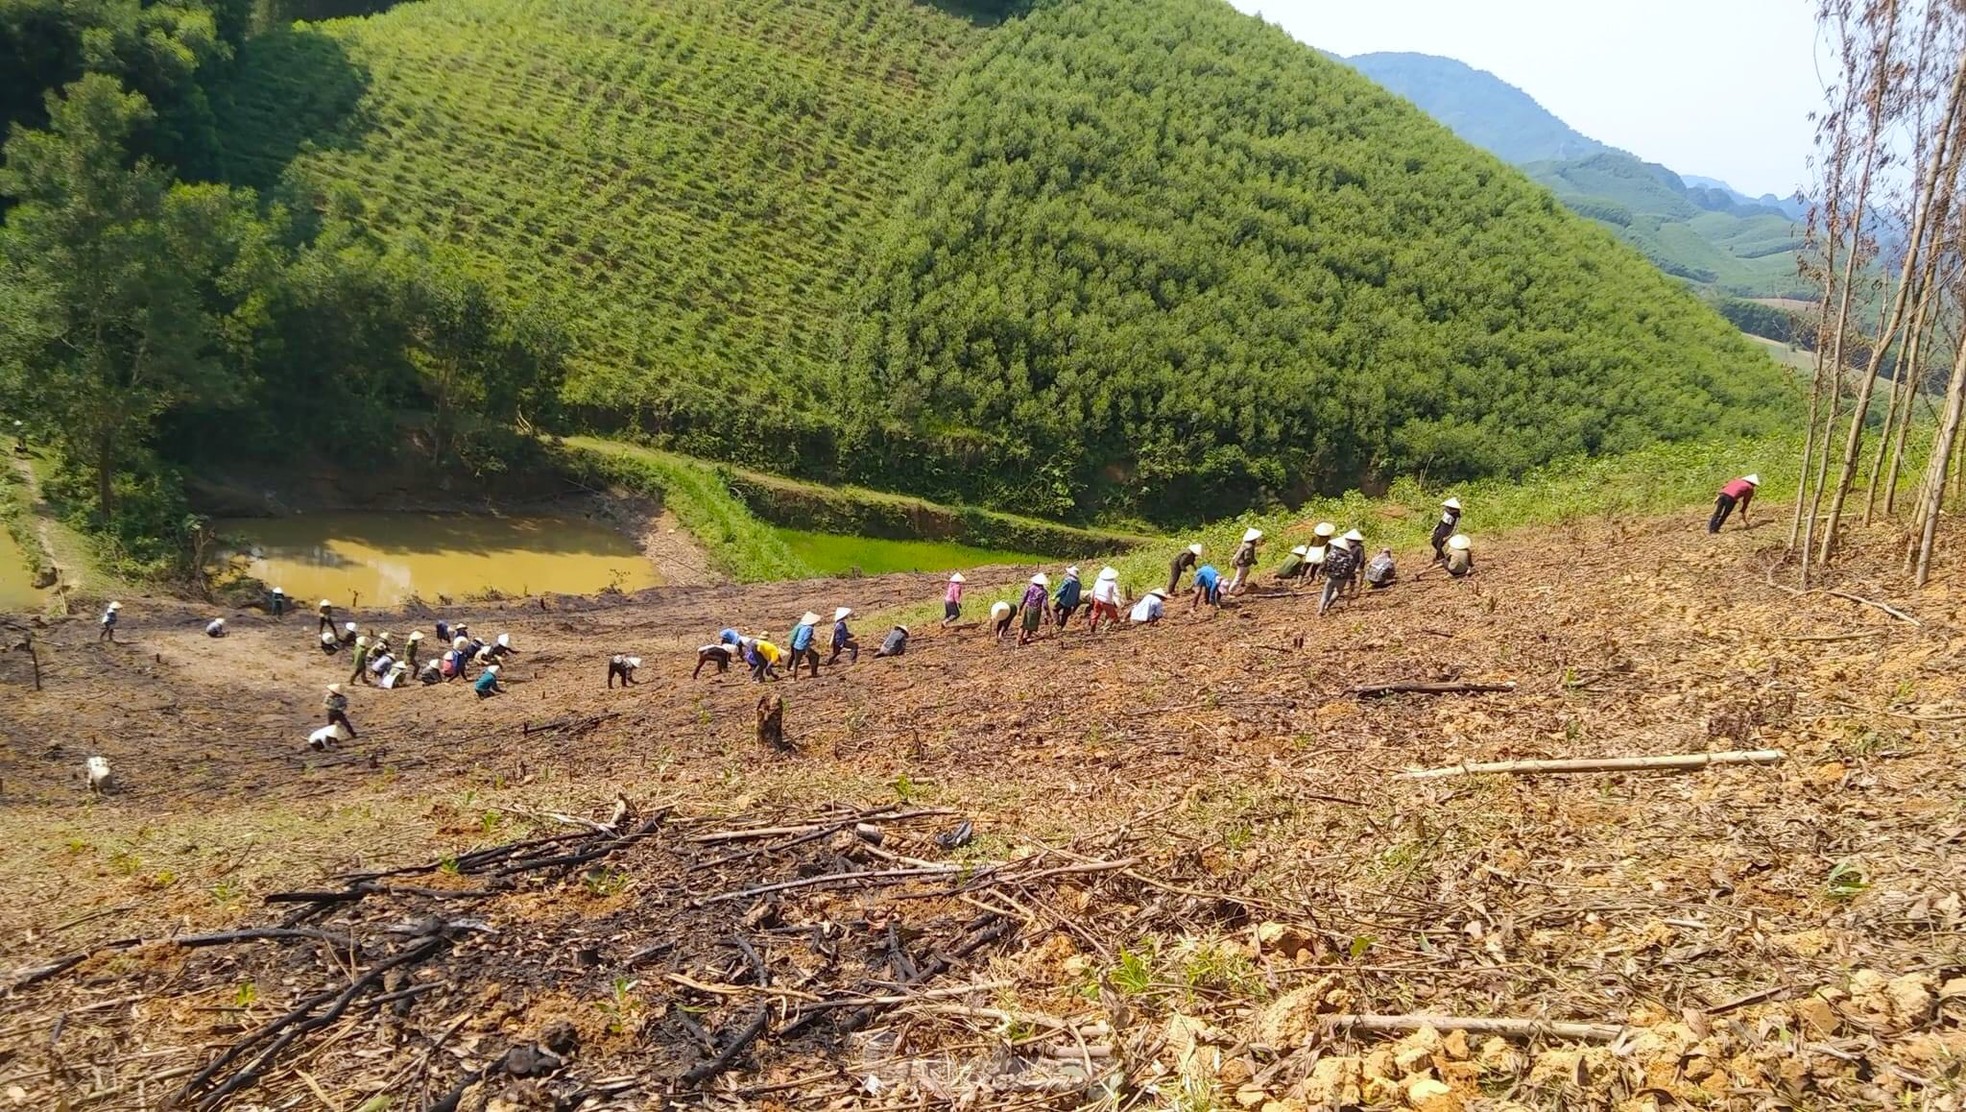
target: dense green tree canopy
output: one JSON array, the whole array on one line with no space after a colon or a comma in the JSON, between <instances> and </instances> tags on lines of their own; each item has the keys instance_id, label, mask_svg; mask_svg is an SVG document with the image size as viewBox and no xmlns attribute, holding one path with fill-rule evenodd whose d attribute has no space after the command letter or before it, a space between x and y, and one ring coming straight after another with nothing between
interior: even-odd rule
<instances>
[{"instance_id":1,"label":"dense green tree canopy","mask_svg":"<svg viewBox=\"0 0 1966 1112\"><path fill-rule=\"evenodd\" d=\"M938 101L927 151L877 253L851 359L869 385L862 409L886 470L926 469L934 482L1055 513L1089 501L1181 518L1412 471L1450 477L1517 470L1568 453L1622 450L1652 439L1764 428L1782 390L1777 371L1696 299L1518 175L1353 72L1214 0L1077 0L1048 5L999 29Z\"/></svg>"}]
</instances>

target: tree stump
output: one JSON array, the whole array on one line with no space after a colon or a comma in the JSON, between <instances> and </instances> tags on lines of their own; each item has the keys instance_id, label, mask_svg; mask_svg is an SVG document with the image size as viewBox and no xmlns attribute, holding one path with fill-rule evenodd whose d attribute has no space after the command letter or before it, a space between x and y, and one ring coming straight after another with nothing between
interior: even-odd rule
<instances>
[{"instance_id":1,"label":"tree stump","mask_svg":"<svg viewBox=\"0 0 1966 1112\"><path fill-rule=\"evenodd\" d=\"M784 738L783 725L784 704L782 697L775 694L761 695L756 707L756 731L758 741L763 745L782 750L788 748Z\"/></svg>"}]
</instances>

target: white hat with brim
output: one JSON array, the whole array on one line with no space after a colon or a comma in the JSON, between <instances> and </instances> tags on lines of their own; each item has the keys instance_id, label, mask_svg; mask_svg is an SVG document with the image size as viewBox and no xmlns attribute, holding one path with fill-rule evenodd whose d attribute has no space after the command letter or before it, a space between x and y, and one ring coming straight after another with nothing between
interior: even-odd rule
<instances>
[{"instance_id":1,"label":"white hat with brim","mask_svg":"<svg viewBox=\"0 0 1966 1112\"><path fill-rule=\"evenodd\" d=\"M210 624L222 626L226 623L224 617L215 617Z\"/></svg>"},{"instance_id":2,"label":"white hat with brim","mask_svg":"<svg viewBox=\"0 0 1966 1112\"><path fill-rule=\"evenodd\" d=\"M1153 588L1147 592L1148 595L1166 599L1168 595L1165 589L1157 588Z\"/></svg>"},{"instance_id":3,"label":"white hat with brim","mask_svg":"<svg viewBox=\"0 0 1966 1112\"><path fill-rule=\"evenodd\" d=\"M507 648L511 648L511 641L508 633L500 633L496 639L496 644L501 647Z\"/></svg>"},{"instance_id":4,"label":"white hat with brim","mask_svg":"<svg viewBox=\"0 0 1966 1112\"><path fill-rule=\"evenodd\" d=\"M1043 573L1038 573L1030 580L1031 584L1043 587L1048 587L1049 583L1048 577Z\"/></svg>"},{"instance_id":5,"label":"white hat with brim","mask_svg":"<svg viewBox=\"0 0 1966 1112\"><path fill-rule=\"evenodd\" d=\"M113 601L108 604L107 609L113 611L118 611L122 608L122 604L118 601Z\"/></svg>"},{"instance_id":6,"label":"white hat with brim","mask_svg":"<svg viewBox=\"0 0 1966 1112\"><path fill-rule=\"evenodd\" d=\"M319 607L326 608L331 607L332 605L331 601L327 599L323 599L318 603Z\"/></svg>"},{"instance_id":7,"label":"white hat with brim","mask_svg":"<svg viewBox=\"0 0 1966 1112\"><path fill-rule=\"evenodd\" d=\"M1065 574L1069 577L1076 577L1081 573L1077 565L1070 565L1065 570Z\"/></svg>"},{"instance_id":8,"label":"white hat with brim","mask_svg":"<svg viewBox=\"0 0 1966 1112\"><path fill-rule=\"evenodd\" d=\"M1242 542L1251 542L1259 540L1264 536L1263 531L1253 527L1246 530L1242 538Z\"/></svg>"},{"instance_id":9,"label":"white hat with brim","mask_svg":"<svg viewBox=\"0 0 1966 1112\"><path fill-rule=\"evenodd\" d=\"M1290 550L1292 554L1302 557L1308 555L1309 549L1309 545L1299 545Z\"/></svg>"},{"instance_id":10,"label":"white hat with brim","mask_svg":"<svg viewBox=\"0 0 1966 1112\"><path fill-rule=\"evenodd\" d=\"M639 668L642 662L640 656L624 656L623 663L631 669Z\"/></svg>"},{"instance_id":11,"label":"white hat with brim","mask_svg":"<svg viewBox=\"0 0 1966 1112\"><path fill-rule=\"evenodd\" d=\"M500 666L496 664L487 665L486 671L491 674L498 674L500 670Z\"/></svg>"},{"instance_id":12,"label":"white hat with brim","mask_svg":"<svg viewBox=\"0 0 1966 1112\"><path fill-rule=\"evenodd\" d=\"M835 609L833 617L835 621L843 620L853 614L852 609L843 606Z\"/></svg>"},{"instance_id":13,"label":"white hat with brim","mask_svg":"<svg viewBox=\"0 0 1966 1112\"><path fill-rule=\"evenodd\" d=\"M425 637L424 633L419 630L411 632L408 636L408 640L413 641L422 641Z\"/></svg>"},{"instance_id":14,"label":"white hat with brim","mask_svg":"<svg viewBox=\"0 0 1966 1112\"><path fill-rule=\"evenodd\" d=\"M1463 508L1457 497L1450 497L1443 501L1442 507L1455 510L1460 510Z\"/></svg>"},{"instance_id":15,"label":"white hat with brim","mask_svg":"<svg viewBox=\"0 0 1966 1112\"><path fill-rule=\"evenodd\" d=\"M342 689L340 683L334 683L327 685L326 690L332 694L339 694Z\"/></svg>"},{"instance_id":16,"label":"white hat with brim","mask_svg":"<svg viewBox=\"0 0 1966 1112\"><path fill-rule=\"evenodd\" d=\"M1448 539L1447 546L1456 550L1468 550L1471 546L1471 540L1466 534L1455 534Z\"/></svg>"},{"instance_id":17,"label":"white hat with brim","mask_svg":"<svg viewBox=\"0 0 1966 1112\"><path fill-rule=\"evenodd\" d=\"M965 578L960 572L952 574L949 578L949 582L962 583L966 582Z\"/></svg>"},{"instance_id":18,"label":"white hat with brim","mask_svg":"<svg viewBox=\"0 0 1966 1112\"><path fill-rule=\"evenodd\" d=\"M1320 522L1315 526L1314 533L1317 537L1328 539L1335 535L1336 531L1335 524L1328 522Z\"/></svg>"},{"instance_id":19,"label":"white hat with brim","mask_svg":"<svg viewBox=\"0 0 1966 1112\"><path fill-rule=\"evenodd\" d=\"M367 647L370 643L369 639L365 636L357 636L355 643L358 648Z\"/></svg>"},{"instance_id":20,"label":"white hat with brim","mask_svg":"<svg viewBox=\"0 0 1966 1112\"><path fill-rule=\"evenodd\" d=\"M1187 551L1197 556L1201 555L1203 550L1202 544L1194 543L1187 546Z\"/></svg>"},{"instance_id":21,"label":"white hat with brim","mask_svg":"<svg viewBox=\"0 0 1966 1112\"><path fill-rule=\"evenodd\" d=\"M1758 486L1760 481L1758 474L1751 474L1743 477L1743 481L1752 486Z\"/></svg>"},{"instance_id":22,"label":"white hat with brim","mask_svg":"<svg viewBox=\"0 0 1966 1112\"><path fill-rule=\"evenodd\" d=\"M813 625L820 621L820 616L816 613L811 611L807 611L800 617L799 624L804 625Z\"/></svg>"},{"instance_id":23,"label":"white hat with brim","mask_svg":"<svg viewBox=\"0 0 1966 1112\"><path fill-rule=\"evenodd\" d=\"M1362 533L1356 529L1351 529L1345 535L1345 539L1354 543L1360 543L1365 539Z\"/></svg>"},{"instance_id":24,"label":"white hat with brim","mask_svg":"<svg viewBox=\"0 0 1966 1112\"><path fill-rule=\"evenodd\" d=\"M1117 569L1106 565L1098 574L1097 579L1101 581L1112 581L1117 579L1119 575Z\"/></svg>"},{"instance_id":25,"label":"white hat with brim","mask_svg":"<svg viewBox=\"0 0 1966 1112\"><path fill-rule=\"evenodd\" d=\"M1342 536L1332 539L1330 546L1348 549L1352 548L1354 543L1349 536Z\"/></svg>"},{"instance_id":26,"label":"white hat with brim","mask_svg":"<svg viewBox=\"0 0 1966 1112\"><path fill-rule=\"evenodd\" d=\"M345 622L344 629L349 632L356 632L359 628L356 622Z\"/></svg>"}]
</instances>

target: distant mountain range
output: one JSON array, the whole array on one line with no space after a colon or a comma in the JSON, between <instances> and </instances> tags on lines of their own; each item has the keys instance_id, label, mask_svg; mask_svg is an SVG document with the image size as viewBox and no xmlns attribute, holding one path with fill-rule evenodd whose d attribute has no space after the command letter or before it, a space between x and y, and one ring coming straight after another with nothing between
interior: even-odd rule
<instances>
[{"instance_id":1,"label":"distant mountain range","mask_svg":"<svg viewBox=\"0 0 1966 1112\"><path fill-rule=\"evenodd\" d=\"M1516 165L1556 194L1567 206L1614 232L1670 274L1722 293L1748 297L1808 295L1796 272L1795 247L1806 206L1794 199L1746 196L1718 179L1680 174L1580 133L1521 90L1493 74L1450 58L1414 53L1374 53L1344 59L1348 64L1421 108L1464 139Z\"/></svg>"}]
</instances>

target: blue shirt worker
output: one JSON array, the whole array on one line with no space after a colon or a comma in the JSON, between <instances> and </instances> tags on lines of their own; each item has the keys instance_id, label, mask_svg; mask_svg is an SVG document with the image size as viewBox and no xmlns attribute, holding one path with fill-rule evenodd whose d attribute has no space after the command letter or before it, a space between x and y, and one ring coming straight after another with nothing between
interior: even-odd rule
<instances>
[{"instance_id":1,"label":"blue shirt worker","mask_svg":"<svg viewBox=\"0 0 1966 1112\"><path fill-rule=\"evenodd\" d=\"M809 667L809 674L813 679L818 677L819 658L815 644L815 626L821 619L816 612L806 611L791 631L788 641L791 652L790 679L797 681L802 663Z\"/></svg>"},{"instance_id":2,"label":"blue shirt worker","mask_svg":"<svg viewBox=\"0 0 1966 1112\"><path fill-rule=\"evenodd\" d=\"M826 663L830 666L837 662L842 652L849 653L849 663L857 663L859 648L857 640L851 632L847 624L847 619L853 612L850 608L842 606L835 609L831 643L831 653Z\"/></svg>"},{"instance_id":3,"label":"blue shirt worker","mask_svg":"<svg viewBox=\"0 0 1966 1112\"><path fill-rule=\"evenodd\" d=\"M1191 602L1191 613L1204 601L1213 606L1220 606L1222 589L1220 572L1212 565L1203 565L1195 572L1193 582L1193 596Z\"/></svg>"}]
</instances>

